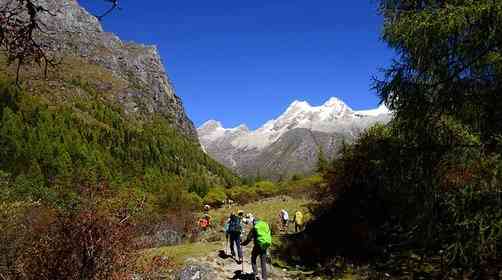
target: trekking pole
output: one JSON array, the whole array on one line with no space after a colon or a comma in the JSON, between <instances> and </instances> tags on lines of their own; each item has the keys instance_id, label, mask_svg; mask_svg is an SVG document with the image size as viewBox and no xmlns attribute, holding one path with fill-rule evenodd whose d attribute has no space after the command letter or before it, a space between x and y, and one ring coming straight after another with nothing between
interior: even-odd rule
<instances>
[{"instance_id":1,"label":"trekking pole","mask_svg":"<svg viewBox=\"0 0 502 280\"><path fill-rule=\"evenodd\" d=\"M230 254L231 252L231 241L229 238L229 241L227 243L229 251Z\"/></svg>"},{"instance_id":2,"label":"trekking pole","mask_svg":"<svg viewBox=\"0 0 502 280\"><path fill-rule=\"evenodd\" d=\"M271 254L267 249L266 256L266 266L268 263L268 271L269 275L272 274L272 268L273 270L272 262L272 258Z\"/></svg>"},{"instance_id":3,"label":"trekking pole","mask_svg":"<svg viewBox=\"0 0 502 280\"><path fill-rule=\"evenodd\" d=\"M241 269L243 275L244 273L244 247L243 247L241 242L239 241L242 254L241 252Z\"/></svg>"}]
</instances>

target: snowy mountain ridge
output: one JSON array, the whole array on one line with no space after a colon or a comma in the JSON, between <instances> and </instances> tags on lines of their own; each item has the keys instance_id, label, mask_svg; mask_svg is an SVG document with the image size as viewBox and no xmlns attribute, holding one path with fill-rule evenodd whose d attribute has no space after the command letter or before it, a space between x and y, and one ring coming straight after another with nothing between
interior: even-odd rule
<instances>
[{"instance_id":1,"label":"snowy mountain ridge","mask_svg":"<svg viewBox=\"0 0 502 280\"><path fill-rule=\"evenodd\" d=\"M286 178L296 174L310 174L315 168L319 151L324 151L326 158L333 158L345 143L353 142L366 128L376 123L385 123L389 121L392 115L386 107L382 105L375 109L357 111L353 110L338 98L332 97L320 106L313 106L305 101L295 101L278 117L268 121L263 125L255 130L251 130L243 124L233 128L224 128L221 122L213 120L208 121L198 128L198 135L203 148L206 152L221 163L243 176L261 176L272 179Z\"/></svg>"},{"instance_id":2,"label":"snowy mountain ridge","mask_svg":"<svg viewBox=\"0 0 502 280\"><path fill-rule=\"evenodd\" d=\"M232 145L244 149L256 149L260 150L276 141L286 132L296 128L305 128L314 131L330 133L337 132L347 132L351 130L355 124L359 128L358 122L364 127L368 119L388 116L390 112L384 104L375 109L356 111L353 110L341 100L335 97L332 97L320 106L311 106L308 102L295 100L291 104L282 115L275 119L270 120L262 126L254 131L250 131L246 125L242 124L233 128L224 128L220 121L210 120L206 122L198 129L199 136L203 145L208 142L216 141L222 137L232 137Z\"/></svg>"}]
</instances>

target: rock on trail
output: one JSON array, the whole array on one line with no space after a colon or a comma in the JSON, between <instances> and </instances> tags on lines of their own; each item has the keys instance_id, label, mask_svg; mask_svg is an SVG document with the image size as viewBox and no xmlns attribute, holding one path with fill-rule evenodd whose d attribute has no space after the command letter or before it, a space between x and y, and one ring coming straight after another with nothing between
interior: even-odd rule
<instances>
[{"instance_id":1,"label":"rock on trail","mask_svg":"<svg viewBox=\"0 0 502 280\"><path fill-rule=\"evenodd\" d=\"M187 264L181 271L179 275L180 280L214 280L243 279L251 279L245 275L252 273L251 258L252 243L246 247L243 247L244 259L243 265L244 269L244 273L242 273L242 265L236 263L236 261L230 257L222 258L219 252L215 252L203 257L197 258L192 258L187 260ZM292 273L273 266L269 264L267 267L268 271L268 279L279 280L279 279L290 280L296 279ZM261 270L258 258L258 275ZM229 252L228 244L226 250L228 254ZM222 244L222 251L223 249L223 242Z\"/></svg>"}]
</instances>

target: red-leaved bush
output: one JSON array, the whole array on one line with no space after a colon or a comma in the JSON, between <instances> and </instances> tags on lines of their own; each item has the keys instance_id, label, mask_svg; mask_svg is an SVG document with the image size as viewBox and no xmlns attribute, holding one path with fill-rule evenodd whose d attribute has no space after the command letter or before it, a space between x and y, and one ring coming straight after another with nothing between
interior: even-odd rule
<instances>
[{"instance_id":1,"label":"red-leaved bush","mask_svg":"<svg viewBox=\"0 0 502 280\"><path fill-rule=\"evenodd\" d=\"M130 224L120 221L105 213L101 213L94 209L83 209L69 213L59 213L54 221L46 226L33 227L32 230L41 231L32 233L40 237L18 258L18 272L22 279L128 279L129 269L134 261L132 241L133 235L133 228Z\"/></svg>"}]
</instances>

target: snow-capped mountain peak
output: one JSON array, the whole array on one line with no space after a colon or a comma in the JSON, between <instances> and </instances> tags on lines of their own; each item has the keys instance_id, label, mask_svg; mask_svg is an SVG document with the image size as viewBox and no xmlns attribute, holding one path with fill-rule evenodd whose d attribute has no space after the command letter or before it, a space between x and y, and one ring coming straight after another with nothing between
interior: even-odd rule
<instances>
[{"instance_id":1,"label":"snow-capped mountain peak","mask_svg":"<svg viewBox=\"0 0 502 280\"><path fill-rule=\"evenodd\" d=\"M381 104L380 104L378 108L374 109L366 110L355 111L354 113L358 115L367 116L372 116L387 115L391 113L391 112L383 103Z\"/></svg>"},{"instance_id":2,"label":"snow-capped mountain peak","mask_svg":"<svg viewBox=\"0 0 502 280\"><path fill-rule=\"evenodd\" d=\"M296 100L290 104L284 112L276 118L268 121L258 129L250 131L248 127L242 124L233 128L224 128L220 122L212 120L205 123L198 129L201 144L207 153L242 175L253 176L258 172L272 174L283 174L304 172L310 170L315 166L320 145L330 158L339 149L342 142L353 140L366 128L378 122L388 122L392 116L389 111L383 104L376 109L355 111L338 98L332 97L321 105L312 107L308 102Z\"/></svg>"},{"instance_id":3,"label":"snow-capped mountain peak","mask_svg":"<svg viewBox=\"0 0 502 280\"><path fill-rule=\"evenodd\" d=\"M295 112L309 110L313 107L306 101L302 101L296 100L290 104L285 113L290 112Z\"/></svg>"},{"instance_id":4,"label":"snow-capped mountain peak","mask_svg":"<svg viewBox=\"0 0 502 280\"><path fill-rule=\"evenodd\" d=\"M198 130L198 134L201 141L201 142L208 141L213 141L224 136L226 129L224 129L221 123L221 122L214 120L211 120L207 121L201 126L196 130Z\"/></svg>"},{"instance_id":5,"label":"snow-capped mountain peak","mask_svg":"<svg viewBox=\"0 0 502 280\"><path fill-rule=\"evenodd\" d=\"M243 124L233 128L227 129L222 126L220 122L212 120L205 123L199 128L199 135L202 142L213 140L226 136L232 145L245 149L256 149L260 150L276 141L285 133L296 128L305 128L314 131L330 133L338 132L343 133L351 133L352 130L365 126L380 115L384 116L389 114L388 109L383 105L375 109L370 110L354 111L340 99L335 97L332 97L320 106L312 106L306 101L294 100L280 116L267 122L258 129L251 131Z\"/></svg>"},{"instance_id":6,"label":"snow-capped mountain peak","mask_svg":"<svg viewBox=\"0 0 502 280\"><path fill-rule=\"evenodd\" d=\"M344 102L336 97L332 97L321 106L327 108L332 108L340 110L346 109L350 109Z\"/></svg>"},{"instance_id":7,"label":"snow-capped mountain peak","mask_svg":"<svg viewBox=\"0 0 502 280\"><path fill-rule=\"evenodd\" d=\"M213 129L222 128L222 126L221 122L214 120L208 120L199 127L199 129Z\"/></svg>"}]
</instances>

